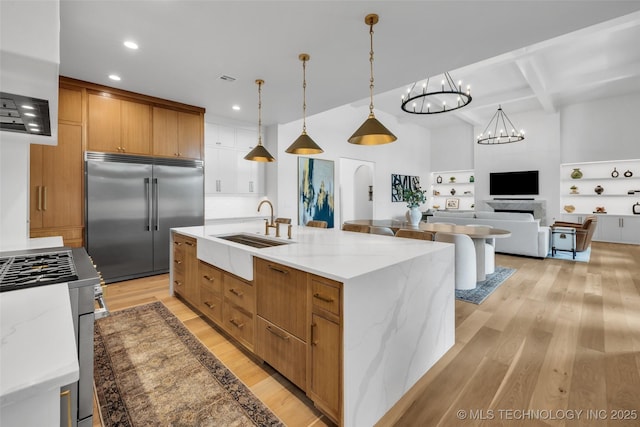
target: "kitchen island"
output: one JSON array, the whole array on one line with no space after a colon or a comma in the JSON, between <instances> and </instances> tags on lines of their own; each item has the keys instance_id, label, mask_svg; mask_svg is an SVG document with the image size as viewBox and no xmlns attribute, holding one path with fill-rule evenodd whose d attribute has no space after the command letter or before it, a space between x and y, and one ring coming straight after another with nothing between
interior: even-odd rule
<instances>
[{"instance_id":1,"label":"kitchen island","mask_svg":"<svg viewBox=\"0 0 640 427\"><path fill-rule=\"evenodd\" d=\"M316 405L340 425L369 426L378 421L454 343L454 246L448 244L308 227L292 227L292 239L287 238L286 226L279 232L283 237L265 236L264 222L253 221L173 229L170 291L185 295L173 286L192 286L187 301L207 315L207 310L222 305L221 314L208 316L229 331L238 326L240 333L234 336L240 343L279 370L309 395ZM259 248L224 239L234 235L259 237L284 244ZM279 313L300 311L300 305L305 307L297 317L302 328L279 318ZM198 295L198 282L223 282L219 297L205 286ZM186 260L188 252L196 254L201 272L197 277ZM276 353L285 358L299 354L302 366L296 367L296 360L270 359ZM291 290L282 292L284 283L290 283ZM293 346L291 350L283 349L284 344ZM335 345L322 347L334 339Z\"/></svg>"}]
</instances>

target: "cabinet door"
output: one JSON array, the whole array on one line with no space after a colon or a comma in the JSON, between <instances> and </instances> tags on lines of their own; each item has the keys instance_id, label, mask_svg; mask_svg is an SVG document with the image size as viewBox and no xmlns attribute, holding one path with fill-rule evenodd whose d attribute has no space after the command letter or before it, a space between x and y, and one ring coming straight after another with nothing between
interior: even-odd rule
<instances>
[{"instance_id":1,"label":"cabinet door","mask_svg":"<svg viewBox=\"0 0 640 427\"><path fill-rule=\"evenodd\" d=\"M314 313L312 314L311 337L311 370L309 390L312 399L316 405L322 409L336 421L340 420L341 384L342 380L341 371L341 336L340 325Z\"/></svg>"},{"instance_id":2,"label":"cabinet door","mask_svg":"<svg viewBox=\"0 0 640 427\"><path fill-rule=\"evenodd\" d=\"M89 150L109 152L121 152L121 101L117 99L93 94L88 94L88 136L87 146Z\"/></svg>"},{"instance_id":3,"label":"cabinet door","mask_svg":"<svg viewBox=\"0 0 640 427\"><path fill-rule=\"evenodd\" d=\"M43 157L43 145L30 144L30 181L29 192L30 230L42 228L42 202L43 180L42 171Z\"/></svg>"},{"instance_id":4,"label":"cabinet door","mask_svg":"<svg viewBox=\"0 0 640 427\"><path fill-rule=\"evenodd\" d=\"M205 143L210 144L218 148L224 147L225 148L235 148L236 144L236 130L232 127L209 123L207 123L206 128Z\"/></svg>"},{"instance_id":5,"label":"cabinet door","mask_svg":"<svg viewBox=\"0 0 640 427\"><path fill-rule=\"evenodd\" d=\"M58 146L43 146L42 164L43 196L42 204L43 214L42 227L82 226L83 222L82 165L82 129L81 125L59 124L58 131Z\"/></svg>"},{"instance_id":6,"label":"cabinet door","mask_svg":"<svg viewBox=\"0 0 640 427\"><path fill-rule=\"evenodd\" d=\"M257 294L257 314L274 324L306 342L307 338L307 296L306 273L299 270L261 259L255 258L255 279Z\"/></svg>"},{"instance_id":7,"label":"cabinet door","mask_svg":"<svg viewBox=\"0 0 640 427\"><path fill-rule=\"evenodd\" d=\"M625 243L640 244L640 217L632 217L629 216L625 217L621 217L621 226L622 224L620 242Z\"/></svg>"},{"instance_id":8,"label":"cabinet door","mask_svg":"<svg viewBox=\"0 0 640 427\"><path fill-rule=\"evenodd\" d=\"M153 154L160 156L168 156L175 157L178 153L178 111L158 107L153 107Z\"/></svg>"},{"instance_id":9,"label":"cabinet door","mask_svg":"<svg viewBox=\"0 0 640 427\"><path fill-rule=\"evenodd\" d=\"M202 159L203 131L203 119L201 115L197 114L182 112L178 112L178 153L179 157L198 159Z\"/></svg>"},{"instance_id":10,"label":"cabinet door","mask_svg":"<svg viewBox=\"0 0 640 427\"><path fill-rule=\"evenodd\" d=\"M209 171L213 170L214 182L214 193L220 193L227 194L236 193L237 189L237 160L236 162L237 151L222 148L213 150L214 154L213 155L215 160L213 164L213 168L208 168Z\"/></svg>"},{"instance_id":11,"label":"cabinet door","mask_svg":"<svg viewBox=\"0 0 640 427\"><path fill-rule=\"evenodd\" d=\"M620 227L620 217L616 216L599 215L595 233L591 240L594 240L608 242L613 242L615 243L620 241L621 228Z\"/></svg>"},{"instance_id":12,"label":"cabinet door","mask_svg":"<svg viewBox=\"0 0 640 427\"><path fill-rule=\"evenodd\" d=\"M125 101L121 101L121 119L122 129L121 142L122 152L148 155L151 151L151 109L149 105L135 102Z\"/></svg>"},{"instance_id":13,"label":"cabinet door","mask_svg":"<svg viewBox=\"0 0 640 427\"><path fill-rule=\"evenodd\" d=\"M82 93L81 89L72 89L63 87L59 87L59 98L58 121L67 121L81 123L82 121L82 101L81 103Z\"/></svg>"}]
</instances>

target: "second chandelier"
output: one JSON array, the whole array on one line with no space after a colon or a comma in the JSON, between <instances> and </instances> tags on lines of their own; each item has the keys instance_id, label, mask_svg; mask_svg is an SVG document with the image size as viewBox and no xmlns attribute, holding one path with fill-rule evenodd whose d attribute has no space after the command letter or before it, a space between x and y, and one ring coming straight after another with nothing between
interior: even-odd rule
<instances>
[{"instance_id":1,"label":"second chandelier","mask_svg":"<svg viewBox=\"0 0 640 427\"><path fill-rule=\"evenodd\" d=\"M402 95L402 100L401 107L403 111L413 114L437 114L452 111L463 107L470 103L472 99L469 85L463 92L461 80L456 84L448 72L445 72L438 85L437 79L427 78L420 86L418 81L407 89L407 93Z\"/></svg>"}]
</instances>

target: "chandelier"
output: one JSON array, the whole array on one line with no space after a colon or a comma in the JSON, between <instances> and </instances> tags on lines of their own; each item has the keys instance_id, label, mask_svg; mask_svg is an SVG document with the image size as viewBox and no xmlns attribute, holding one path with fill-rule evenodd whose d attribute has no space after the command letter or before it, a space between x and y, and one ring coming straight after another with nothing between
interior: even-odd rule
<instances>
[{"instance_id":1,"label":"chandelier","mask_svg":"<svg viewBox=\"0 0 640 427\"><path fill-rule=\"evenodd\" d=\"M417 82L407 89L407 95L402 94L401 109L405 112L413 114L437 114L455 110L463 107L470 103L472 99L470 92L470 87L468 84L464 92L462 88L462 80L456 84L448 72L445 72L438 86L437 79L427 78L420 86Z\"/></svg>"},{"instance_id":2,"label":"chandelier","mask_svg":"<svg viewBox=\"0 0 640 427\"><path fill-rule=\"evenodd\" d=\"M373 41L373 27L379 20L378 14L368 14L365 18L365 24L369 25L370 41L370 93L369 116L365 121L354 133L348 140L349 143L360 145L379 145L389 143L397 140L397 137L391 132L375 118L373 110L373 91L374 87L373 64L374 60Z\"/></svg>"},{"instance_id":3,"label":"chandelier","mask_svg":"<svg viewBox=\"0 0 640 427\"><path fill-rule=\"evenodd\" d=\"M258 104L258 144L243 158L246 160L261 162L274 162L275 159L262 144L261 129L262 125L261 120L261 88L264 83L264 80L258 79L254 82L258 85L258 95L259 99Z\"/></svg>"},{"instance_id":4,"label":"chandelier","mask_svg":"<svg viewBox=\"0 0 640 427\"><path fill-rule=\"evenodd\" d=\"M504 112L500 105L498 109L483 132L477 138L477 143L483 145L503 144L516 142L524 140L524 130L520 129L519 133L515 131L515 127Z\"/></svg>"},{"instance_id":5,"label":"chandelier","mask_svg":"<svg viewBox=\"0 0 640 427\"><path fill-rule=\"evenodd\" d=\"M315 143L311 137L306 133L306 62L310 60L310 55L305 53L301 53L298 58L302 61L303 67L303 126L301 135L285 150L287 153L296 154L316 154L323 153L323 149Z\"/></svg>"}]
</instances>

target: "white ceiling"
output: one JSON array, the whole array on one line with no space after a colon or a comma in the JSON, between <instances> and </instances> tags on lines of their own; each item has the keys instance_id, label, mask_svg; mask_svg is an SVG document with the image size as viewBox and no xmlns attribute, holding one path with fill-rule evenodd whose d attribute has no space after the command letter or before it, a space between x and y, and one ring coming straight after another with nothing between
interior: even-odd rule
<instances>
[{"instance_id":1,"label":"white ceiling","mask_svg":"<svg viewBox=\"0 0 640 427\"><path fill-rule=\"evenodd\" d=\"M554 111L565 104L640 91L640 1L589 0L545 1L453 1L279 1L95 0L91 1L61 0L60 74L206 108L208 120L212 117L250 124L257 122L257 77L266 80L262 91L264 124L285 123L302 118L302 67L297 55L303 51L312 55L307 67L307 115L311 115L345 104L368 105L369 65L369 35L364 15L378 12L381 21L374 27L375 108L429 128L464 122L475 124L486 123L500 102L508 114L534 109ZM453 113L421 116L400 111L400 96L410 83L451 69L452 77L472 86L473 102L468 106ZM141 45L138 51L130 51L121 44L129 38ZM114 72L123 78L117 84L106 77ZM222 74L237 78L232 84L218 79ZM239 112L231 110L233 103L242 106Z\"/></svg>"}]
</instances>

